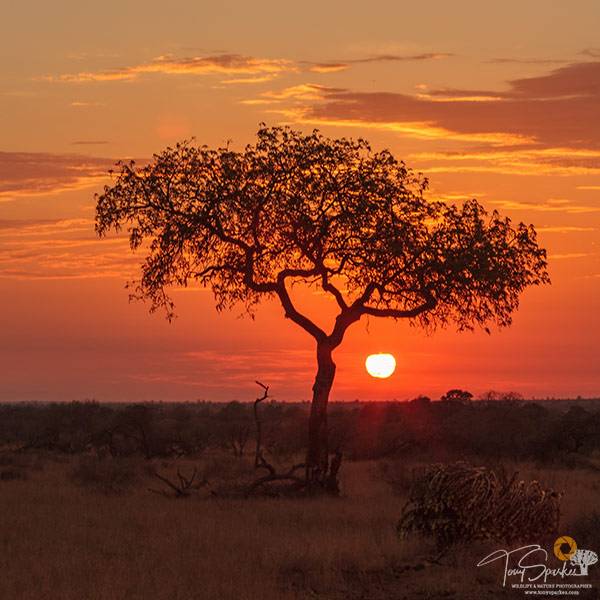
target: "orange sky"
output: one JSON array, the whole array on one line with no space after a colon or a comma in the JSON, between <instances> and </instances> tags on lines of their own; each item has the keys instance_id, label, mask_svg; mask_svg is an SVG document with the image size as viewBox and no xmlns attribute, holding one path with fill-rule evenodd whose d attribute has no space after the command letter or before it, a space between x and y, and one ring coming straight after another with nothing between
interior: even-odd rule
<instances>
[{"instance_id":1,"label":"orange sky","mask_svg":"<svg viewBox=\"0 0 600 600\"><path fill-rule=\"evenodd\" d=\"M106 181L104 173L120 157L147 157L181 138L195 136L200 144L249 143L261 120L270 125L287 123L306 130L316 126L329 136L366 136L376 149L386 147L431 178L431 195L456 203L471 197L516 219L534 223L548 252L552 286L526 292L510 330L458 335L449 329L430 337L401 323L373 319L354 326L336 353L337 371L334 399L406 399L423 392L435 397L454 386L475 392L516 390L528 396L600 396L600 253L600 45L600 7L596 0L552 4L544 1L482 3L476 1L400 3L304 2L301 6L283 2L177 3L106 1L98 5L64 0L50 3L25 2L5 7L0 25L0 313L0 400L138 400L253 399L256 378L271 384L274 395L281 400L308 399L314 371L312 338L284 319L277 304L264 304L253 321L215 312L209 291L174 291L179 317L171 326L158 313L149 317L143 304L129 304L122 284L135 273L136 260L123 238L95 239L93 230L94 194ZM396 374L388 380L373 380L364 371L364 356L375 351L393 352L399 361ZM322 323L331 313L310 295L301 302Z\"/></svg>"}]
</instances>

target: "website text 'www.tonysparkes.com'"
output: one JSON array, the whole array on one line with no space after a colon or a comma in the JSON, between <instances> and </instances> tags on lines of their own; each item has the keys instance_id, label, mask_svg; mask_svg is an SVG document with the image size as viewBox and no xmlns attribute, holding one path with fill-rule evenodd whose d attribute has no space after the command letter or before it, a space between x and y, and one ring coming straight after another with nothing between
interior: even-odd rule
<instances>
[{"instance_id":1,"label":"website text 'www.tonysparkes.com'","mask_svg":"<svg viewBox=\"0 0 600 600\"><path fill-rule=\"evenodd\" d=\"M554 586L550 589L544 588L544 587L533 589L524 589L523 591L524 595L540 596L544 596L548 597L553 596L559 597L560 596L579 596L582 589L590 589L592 585L574 585L572 586L566 585ZM516 588L521 586L512 586Z\"/></svg>"},{"instance_id":2,"label":"website text 'www.tonysparkes.com'","mask_svg":"<svg viewBox=\"0 0 600 600\"><path fill-rule=\"evenodd\" d=\"M528 595L551 596L579 596L579 590L526 590L523 594Z\"/></svg>"}]
</instances>

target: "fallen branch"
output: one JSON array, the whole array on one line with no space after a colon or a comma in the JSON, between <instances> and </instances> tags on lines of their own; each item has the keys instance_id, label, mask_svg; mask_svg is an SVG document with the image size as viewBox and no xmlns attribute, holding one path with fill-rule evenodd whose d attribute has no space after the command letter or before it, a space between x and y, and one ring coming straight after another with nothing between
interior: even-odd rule
<instances>
[{"instance_id":1,"label":"fallen branch","mask_svg":"<svg viewBox=\"0 0 600 600\"><path fill-rule=\"evenodd\" d=\"M156 489L148 488L148 491L170 498L181 498L190 496L191 492L209 484L206 479L201 480L196 480L197 474L197 468L194 468L192 475L189 477L184 476L178 468L177 473L178 483L169 479L155 471L151 474L169 488L167 489Z\"/></svg>"},{"instance_id":2,"label":"fallen branch","mask_svg":"<svg viewBox=\"0 0 600 600\"><path fill-rule=\"evenodd\" d=\"M259 463L257 468L265 468L269 473L253 482L246 492L246 497L252 494L259 488L269 483L280 481L290 481L297 485L292 487L295 489L303 489L306 485L306 480L294 474L298 471L304 469L306 465L302 463L294 465L287 471L279 474L274 467L263 458L262 453L259 457Z\"/></svg>"}]
</instances>

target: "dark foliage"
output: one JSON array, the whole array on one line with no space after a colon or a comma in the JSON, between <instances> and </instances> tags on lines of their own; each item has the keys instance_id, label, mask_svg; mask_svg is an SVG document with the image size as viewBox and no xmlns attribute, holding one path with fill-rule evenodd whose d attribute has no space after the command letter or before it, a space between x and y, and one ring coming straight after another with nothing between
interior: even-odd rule
<instances>
[{"instance_id":1,"label":"dark foliage","mask_svg":"<svg viewBox=\"0 0 600 600\"><path fill-rule=\"evenodd\" d=\"M427 466L414 481L410 491L409 500L404 508L397 528L400 535L405 537L414 532L433 538L441 550L456 544L481 539L490 539L512 543L518 541L531 542L558 531L560 512L560 493L545 489L536 481L526 482L518 479L517 473L509 477L503 469L495 470L484 467L473 467L463 462L448 465L440 464Z\"/></svg>"},{"instance_id":2,"label":"dark foliage","mask_svg":"<svg viewBox=\"0 0 600 600\"><path fill-rule=\"evenodd\" d=\"M580 402L566 408L562 403L505 400L472 401L467 404L431 400L420 397L408 403L333 403L329 417L332 448L342 450L347 460L405 457L422 460L447 461L472 456L491 461L522 459L593 468L592 454L600 448L600 412L594 402ZM244 431L244 456L252 456L255 447L256 427L251 403L216 403L120 405L103 405L93 402L76 402L61 404L22 404L0 405L0 445L34 456L39 450L63 454L92 454L98 456L160 458L197 457L212 449L227 449L233 462L240 459L239 445L232 445L237 431ZM278 464L295 461L306 449L306 419L309 409L308 403L281 403L266 401L261 404L262 450Z\"/></svg>"}]
</instances>

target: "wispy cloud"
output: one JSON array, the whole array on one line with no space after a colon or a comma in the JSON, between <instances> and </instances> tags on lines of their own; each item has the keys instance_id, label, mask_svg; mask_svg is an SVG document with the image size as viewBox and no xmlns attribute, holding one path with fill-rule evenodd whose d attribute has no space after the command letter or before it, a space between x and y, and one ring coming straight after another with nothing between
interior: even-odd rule
<instances>
[{"instance_id":1,"label":"wispy cloud","mask_svg":"<svg viewBox=\"0 0 600 600\"><path fill-rule=\"evenodd\" d=\"M96 71L84 71L59 75L50 75L43 78L48 81L74 83L118 81L133 80L148 74L179 75L263 75L268 74L273 75L297 70L296 64L292 61L281 59L260 58L235 54L219 54L210 56L189 57L178 58L170 55L160 56L146 63L119 68Z\"/></svg>"},{"instance_id":2,"label":"wispy cloud","mask_svg":"<svg viewBox=\"0 0 600 600\"><path fill-rule=\"evenodd\" d=\"M96 107L105 106L105 104L100 102L77 101L72 101L70 104L71 107L78 108L89 108Z\"/></svg>"},{"instance_id":3,"label":"wispy cloud","mask_svg":"<svg viewBox=\"0 0 600 600\"><path fill-rule=\"evenodd\" d=\"M275 78L278 74L268 74L266 75L255 76L249 77L241 77L225 79L220 82L225 85L244 84L251 84L264 83L270 81Z\"/></svg>"},{"instance_id":4,"label":"wispy cloud","mask_svg":"<svg viewBox=\"0 0 600 600\"><path fill-rule=\"evenodd\" d=\"M575 252L573 253L562 253L550 254L548 258L552 260L562 260L575 259L588 257L591 255L588 253L583 253Z\"/></svg>"},{"instance_id":5,"label":"wispy cloud","mask_svg":"<svg viewBox=\"0 0 600 600\"><path fill-rule=\"evenodd\" d=\"M600 206L594 206L578 204L574 203L567 199L557 198L551 198L546 200L526 202L514 200L506 200L498 199L488 200L488 203L505 210L516 211L522 211L520 210L548 213L579 214L594 213L600 212Z\"/></svg>"},{"instance_id":6,"label":"wispy cloud","mask_svg":"<svg viewBox=\"0 0 600 600\"><path fill-rule=\"evenodd\" d=\"M548 226L544 227L536 227L536 230L541 233L557 233L561 234L568 233L579 233L596 231L597 229L594 227L572 226Z\"/></svg>"},{"instance_id":7,"label":"wispy cloud","mask_svg":"<svg viewBox=\"0 0 600 600\"><path fill-rule=\"evenodd\" d=\"M266 91L261 94L262 98L273 101L286 100L306 100L317 101L326 99L327 94L346 91L342 88L337 88L311 83L305 83L282 89L278 91Z\"/></svg>"},{"instance_id":8,"label":"wispy cloud","mask_svg":"<svg viewBox=\"0 0 600 600\"><path fill-rule=\"evenodd\" d=\"M437 139L446 136L454 139L499 145L536 143L541 147L563 147L600 150L600 61L571 64L538 77L523 78L510 81L506 90L435 89L430 91L421 89L417 94L320 90L318 102L307 102L301 107L295 106L287 115L302 122L389 130L413 137ZM581 172L595 166L586 165Z\"/></svg>"},{"instance_id":9,"label":"wispy cloud","mask_svg":"<svg viewBox=\"0 0 600 600\"><path fill-rule=\"evenodd\" d=\"M212 350L202 350L182 353L172 356L168 365L161 364L152 372L138 372L131 375L132 379L147 382L165 382L181 385L210 388L239 388L246 385L251 387L256 379L263 380L271 385L282 384L298 384L305 387L308 394L314 370L312 351L283 349L219 352Z\"/></svg>"},{"instance_id":10,"label":"wispy cloud","mask_svg":"<svg viewBox=\"0 0 600 600\"><path fill-rule=\"evenodd\" d=\"M347 70L350 65L346 62L315 62L311 63L305 63L308 71L316 73L332 73Z\"/></svg>"},{"instance_id":11,"label":"wispy cloud","mask_svg":"<svg viewBox=\"0 0 600 600\"><path fill-rule=\"evenodd\" d=\"M203 56L181 57L170 55L159 56L148 62L116 68L51 75L46 75L41 79L52 82L77 83L123 81L131 81L150 74L177 75L225 75L234 77L221 82L227 84L239 84L264 83L284 73L292 73L300 71L306 71L318 73L329 73L348 69L355 65L375 63L436 60L453 56L449 53L431 52L405 55L395 54L384 54L343 60L321 61L297 61L281 58L263 58L231 53L222 53ZM73 106L84 106L86 103L77 103Z\"/></svg>"},{"instance_id":12,"label":"wispy cloud","mask_svg":"<svg viewBox=\"0 0 600 600\"><path fill-rule=\"evenodd\" d=\"M535 58L525 58L503 57L498 57L485 61L491 64L529 64L550 65L565 64L570 61L563 59Z\"/></svg>"},{"instance_id":13,"label":"wispy cloud","mask_svg":"<svg viewBox=\"0 0 600 600\"><path fill-rule=\"evenodd\" d=\"M66 155L46 153L0 152L0 202L12 201L19 197L49 194L92 187L99 184L107 175L108 170L114 165L114 161L110 159L89 157L78 155Z\"/></svg>"},{"instance_id":14,"label":"wispy cloud","mask_svg":"<svg viewBox=\"0 0 600 600\"><path fill-rule=\"evenodd\" d=\"M104 145L109 143L108 141L104 140L77 140L70 143L73 145L83 145L81 146L90 145Z\"/></svg>"},{"instance_id":15,"label":"wispy cloud","mask_svg":"<svg viewBox=\"0 0 600 600\"><path fill-rule=\"evenodd\" d=\"M339 71L347 69L354 65L391 62L391 63L400 62L425 61L442 59L450 57L454 55L450 53L434 52L429 53L407 54L381 54L360 58L341 60L337 60L318 62L303 61L301 64L305 65L309 71L320 73L326 73Z\"/></svg>"},{"instance_id":16,"label":"wispy cloud","mask_svg":"<svg viewBox=\"0 0 600 600\"><path fill-rule=\"evenodd\" d=\"M64 234L65 230L71 233L91 232L94 228L94 220L85 218L70 218L68 219L0 219L0 237L10 237L12 238L24 236L32 237L43 236L54 236L57 234Z\"/></svg>"},{"instance_id":17,"label":"wispy cloud","mask_svg":"<svg viewBox=\"0 0 600 600\"><path fill-rule=\"evenodd\" d=\"M431 121L387 121L381 120L369 121L358 118L343 119L326 116L317 116L319 111L296 107L275 111L296 122L319 126L333 126L349 128L368 129L387 131L399 134L406 137L425 140L447 140L496 145L512 145L533 143L534 139L518 134L508 134L500 132L460 132L440 126Z\"/></svg>"},{"instance_id":18,"label":"wispy cloud","mask_svg":"<svg viewBox=\"0 0 600 600\"><path fill-rule=\"evenodd\" d=\"M60 279L84 279L106 277L115 277L124 280L131 279L136 274L140 259L128 251L128 239L121 237L101 240L95 239L92 224L84 231L76 224L61 229L43 224L37 227L32 225L17 235L9 231L6 236L0 234L0 278L21 280Z\"/></svg>"},{"instance_id":19,"label":"wispy cloud","mask_svg":"<svg viewBox=\"0 0 600 600\"><path fill-rule=\"evenodd\" d=\"M580 54L591 58L600 58L600 48L588 48L581 51Z\"/></svg>"},{"instance_id":20,"label":"wispy cloud","mask_svg":"<svg viewBox=\"0 0 600 600\"><path fill-rule=\"evenodd\" d=\"M483 172L535 176L553 175L562 176L600 174L600 150L563 147L549 147L545 148L520 145L516 147L477 149L466 151L442 152L423 152L410 155L411 159L427 165L428 172Z\"/></svg>"}]
</instances>

